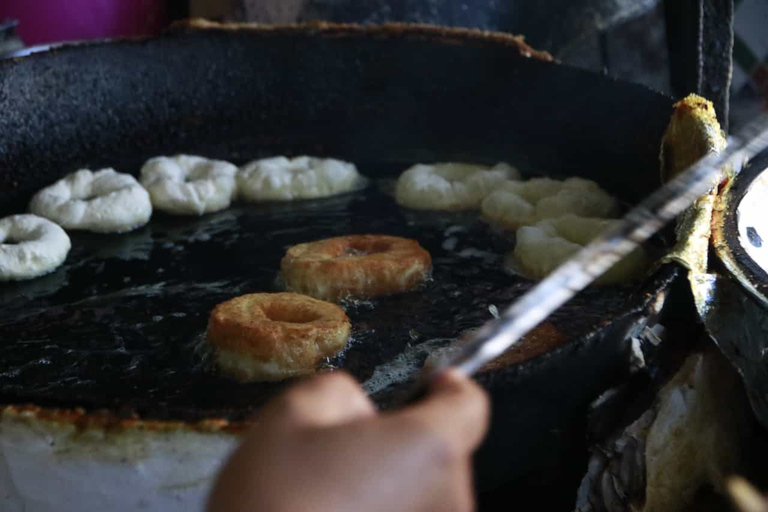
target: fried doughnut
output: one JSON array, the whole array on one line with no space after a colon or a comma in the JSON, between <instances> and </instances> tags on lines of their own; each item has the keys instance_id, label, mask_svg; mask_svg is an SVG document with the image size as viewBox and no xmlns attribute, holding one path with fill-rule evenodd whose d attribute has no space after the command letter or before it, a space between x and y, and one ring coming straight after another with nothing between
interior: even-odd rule
<instances>
[{"instance_id":1,"label":"fried doughnut","mask_svg":"<svg viewBox=\"0 0 768 512\"><path fill-rule=\"evenodd\" d=\"M587 218L570 214L554 219L544 220L532 226L524 226L517 231L515 248L513 254L514 263L528 276L537 279L542 279L596 237L619 221L615 220ZM597 285L615 284L636 279L641 277L647 265L645 254L641 246L619 262L596 281Z\"/></svg>"},{"instance_id":2,"label":"fried doughnut","mask_svg":"<svg viewBox=\"0 0 768 512\"><path fill-rule=\"evenodd\" d=\"M484 198L503 182L520 178L517 170L505 163L500 163L493 167L463 163L439 163L430 165L418 164L405 171L396 181L395 198L400 205L410 208L424 210L442 210L457 211L475 209L479 207Z\"/></svg>"},{"instance_id":3,"label":"fried doughnut","mask_svg":"<svg viewBox=\"0 0 768 512\"><path fill-rule=\"evenodd\" d=\"M280 156L278 157L256 160L240 168L237 175L239 191L242 198L249 201L285 201L326 197L344 193L350 191L360 182L361 178L354 164L337 160L302 156L290 159Z\"/></svg>"},{"instance_id":4,"label":"fried doughnut","mask_svg":"<svg viewBox=\"0 0 768 512\"><path fill-rule=\"evenodd\" d=\"M106 233L130 231L146 224L152 215L152 205L147 191L129 174L118 173L110 168L94 172L84 169L72 173L50 186L38 192L30 202L30 213L52 220L64 228L71 230L84 230Z\"/></svg>"},{"instance_id":5,"label":"fried doughnut","mask_svg":"<svg viewBox=\"0 0 768 512\"><path fill-rule=\"evenodd\" d=\"M618 202L594 182L580 178L570 178L562 181L545 178L537 178L522 182L509 182L486 197L481 206L482 215L486 220L510 229L516 229L522 226L531 225L541 220L560 217L566 214L574 214L582 217L605 218L615 215L618 210Z\"/></svg>"},{"instance_id":6,"label":"fried doughnut","mask_svg":"<svg viewBox=\"0 0 768 512\"><path fill-rule=\"evenodd\" d=\"M13 281L31 279L52 272L64 262L71 248L71 243L69 237L61 227L46 219L30 214L9 216L0 220L0 281Z\"/></svg>"},{"instance_id":7,"label":"fried doughnut","mask_svg":"<svg viewBox=\"0 0 768 512\"><path fill-rule=\"evenodd\" d=\"M171 214L186 215L201 215L227 209L237 194L235 175L238 167L228 162L187 155L177 155L172 157L160 156L148 160L141 169L141 182L148 189L154 208Z\"/></svg>"},{"instance_id":8,"label":"fried doughnut","mask_svg":"<svg viewBox=\"0 0 768 512\"><path fill-rule=\"evenodd\" d=\"M294 293L257 293L238 297L217 305L210 316L207 333L208 341L215 350L217 363L222 371L241 381L274 381L312 373L324 358L335 356L345 347L350 335L351 325L344 311L336 305Z\"/></svg>"},{"instance_id":9,"label":"fried doughnut","mask_svg":"<svg viewBox=\"0 0 768 512\"><path fill-rule=\"evenodd\" d=\"M325 300L337 300L347 298L368 298L410 291L427 279L431 272L431 258L429 253L421 247L417 241L398 237L381 235L350 235L296 245L289 249L281 262L281 274L287 289Z\"/></svg>"}]
</instances>

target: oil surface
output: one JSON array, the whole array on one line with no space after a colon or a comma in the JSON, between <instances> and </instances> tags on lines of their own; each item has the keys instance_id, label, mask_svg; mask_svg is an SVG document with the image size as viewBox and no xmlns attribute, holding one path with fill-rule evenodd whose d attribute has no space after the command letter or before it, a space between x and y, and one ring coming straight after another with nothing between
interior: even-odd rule
<instances>
[{"instance_id":1,"label":"oil surface","mask_svg":"<svg viewBox=\"0 0 768 512\"><path fill-rule=\"evenodd\" d=\"M209 313L216 304L240 294L279 291L279 264L288 246L339 235L371 233L402 236L418 240L433 256L433 279L418 291L374 300L343 304L353 324L353 338L343 354L327 364L350 371L372 395L409 379L433 349L444 346L465 330L478 327L531 286L531 282L502 270L503 258L513 246L509 236L480 220L477 213L440 213L405 210L390 197L391 181L376 181L360 191L327 199L284 204L236 205L227 211L198 218L173 217L157 212L148 226L124 235L71 234L73 248L64 266L51 275L26 283L0 284L0 403L30 403L62 407L107 408L122 414L161 419L244 418L286 384L241 384L215 371L204 338ZM607 321L626 299L628 287L587 289L549 319L574 339Z\"/></svg>"}]
</instances>

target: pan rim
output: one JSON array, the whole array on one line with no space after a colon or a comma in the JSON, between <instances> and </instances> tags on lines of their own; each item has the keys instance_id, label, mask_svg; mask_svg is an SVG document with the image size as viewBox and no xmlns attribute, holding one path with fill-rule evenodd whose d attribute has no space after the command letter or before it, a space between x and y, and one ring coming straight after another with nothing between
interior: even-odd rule
<instances>
[{"instance_id":1,"label":"pan rim","mask_svg":"<svg viewBox=\"0 0 768 512\"><path fill-rule=\"evenodd\" d=\"M549 52L535 49L525 42L525 36L501 32L470 28L412 23L390 22L375 24L341 23L321 21L312 21L284 24L271 24L240 22L218 22L200 18L189 18L174 22L159 34L126 37L56 42L48 44L46 49L20 55L11 55L0 61L17 62L24 59L36 58L42 55L79 48L121 43L141 43L166 37L201 32L245 32L249 34L264 37L293 36L299 35L338 38L362 36L383 37L410 37L426 39L447 44L453 44L477 42L506 47L517 51L521 57L536 59L545 62L560 64Z\"/></svg>"},{"instance_id":2,"label":"pan rim","mask_svg":"<svg viewBox=\"0 0 768 512\"><path fill-rule=\"evenodd\" d=\"M523 36L474 29L445 27L420 24L390 23L367 25L344 23L310 22L282 25L267 25L251 23L221 23L198 19L191 19L175 23L161 35L157 36L72 43L52 49L53 53L91 46L98 46L120 41L140 43L190 33L241 31L263 37L294 35L328 37L355 37L364 36L402 38L414 37L445 44L470 43L482 43L497 47L508 47L519 52L519 56L558 64L547 52L537 51L526 44ZM99 410L87 411L77 407L48 407L31 404L0 405L3 414L14 414L31 413L40 419L68 423L99 425L108 430L112 424L133 428L153 428L159 424L169 429L179 425L189 426L197 423L172 420L158 420L120 417L113 408L106 416ZM206 418L200 423L219 424L214 430L241 429L248 425L249 420L230 421L217 418ZM647 301L637 301L633 307L617 311L617 318L637 313ZM573 343L566 343L541 355L553 355L562 350L571 350L578 347ZM537 356L514 366L526 371L540 360ZM636 288L638 293L648 293L649 288L647 283ZM26 58L37 58L49 51L9 60L14 61ZM654 272L649 281L660 279L658 272Z\"/></svg>"}]
</instances>

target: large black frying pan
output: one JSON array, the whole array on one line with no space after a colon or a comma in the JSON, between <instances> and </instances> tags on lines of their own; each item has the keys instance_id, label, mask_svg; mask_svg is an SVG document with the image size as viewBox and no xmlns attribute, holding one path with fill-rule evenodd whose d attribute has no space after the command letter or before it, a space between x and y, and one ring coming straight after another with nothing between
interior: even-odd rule
<instances>
[{"instance_id":1,"label":"large black frying pan","mask_svg":"<svg viewBox=\"0 0 768 512\"><path fill-rule=\"evenodd\" d=\"M0 64L0 215L23 212L33 191L80 167L112 167L135 174L147 157L184 152L241 162L275 154L332 156L353 161L370 180L368 189L327 200L285 205L240 205L219 214L193 219L156 214L149 226L121 237L72 233L73 249L64 268L34 282L0 285L0 402L83 408L158 419L245 418L282 385L235 384L212 370L200 342L212 306L237 294L274 290L279 261L287 245L339 234L377 232L415 237L434 255L434 281L421 291L346 307L355 326L354 342L344 356L328 364L350 370L385 408L408 379L397 372L419 368L429 350L490 318L492 306L503 308L532 284L501 270L502 255L512 247L508 236L479 221L476 214L438 214L403 210L388 195L394 177L413 162L457 160L493 163L507 160L526 172L588 176L630 204L658 187L658 148L672 105L672 99L644 88L559 65L510 36L471 31L394 25L379 27L312 25L281 28L227 27L187 24L157 38L66 47ZM667 266L640 285L589 289L553 317L540 336L478 376L494 397L493 428L477 459L479 486L488 488L554 464L581 442L579 426L589 402L628 371L631 337L641 330L678 274Z\"/></svg>"}]
</instances>

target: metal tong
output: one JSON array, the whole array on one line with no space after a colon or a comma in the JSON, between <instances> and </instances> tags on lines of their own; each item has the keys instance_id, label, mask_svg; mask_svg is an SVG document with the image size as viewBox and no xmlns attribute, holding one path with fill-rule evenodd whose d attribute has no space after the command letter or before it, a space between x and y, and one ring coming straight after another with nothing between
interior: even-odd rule
<instances>
[{"instance_id":1,"label":"metal tong","mask_svg":"<svg viewBox=\"0 0 768 512\"><path fill-rule=\"evenodd\" d=\"M409 401L413 401L424 394L432 380L451 366L469 376L516 344L529 332L558 308L597 279L619 261L652 236L722 180L722 171L727 165L739 166L768 147L768 113L762 113L735 135L728 138L728 145L723 152L709 154L667 183L635 207L614 227L595 239L522 296L497 318L490 321L461 341L457 350L435 365L425 367L419 377Z\"/></svg>"}]
</instances>

